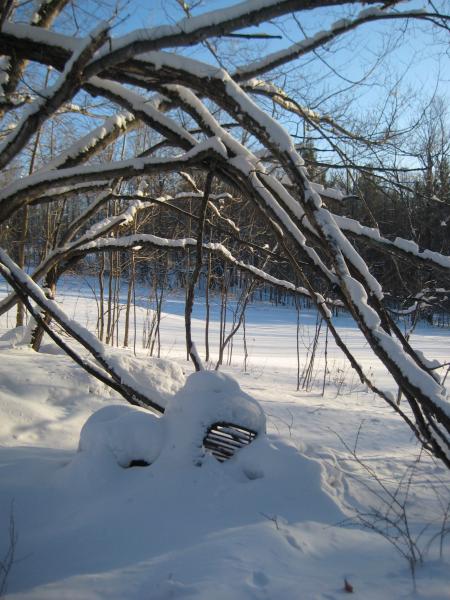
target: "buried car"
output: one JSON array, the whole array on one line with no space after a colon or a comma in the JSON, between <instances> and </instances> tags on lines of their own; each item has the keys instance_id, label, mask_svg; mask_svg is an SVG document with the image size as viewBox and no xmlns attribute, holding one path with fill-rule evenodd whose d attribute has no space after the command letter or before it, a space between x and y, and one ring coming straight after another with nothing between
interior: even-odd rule
<instances>
[{"instance_id":1,"label":"buried car","mask_svg":"<svg viewBox=\"0 0 450 600\"><path fill-rule=\"evenodd\" d=\"M201 371L190 374L185 383L167 402L164 414L159 417L147 410L127 405L113 405L102 408L87 420L80 433L79 452L108 454L122 467L147 466L155 462L161 454L176 462L188 460L200 466L206 454L211 454L220 462L229 459L241 448L249 444L259 435L265 433L266 423L264 412L257 401L242 390L237 382L230 376L216 371Z\"/></svg>"}]
</instances>

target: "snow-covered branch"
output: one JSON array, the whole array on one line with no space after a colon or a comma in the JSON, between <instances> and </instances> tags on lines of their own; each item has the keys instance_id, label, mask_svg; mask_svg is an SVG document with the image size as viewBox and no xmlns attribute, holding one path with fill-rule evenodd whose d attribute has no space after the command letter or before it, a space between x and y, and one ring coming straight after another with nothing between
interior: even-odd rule
<instances>
[{"instance_id":1,"label":"snow-covered branch","mask_svg":"<svg viewBox=\"0 0 450 600\"><path fill-rule=\"evenodd\" d=\"M64 70L53 86L41 91L39 96L25 111L20 121L10 135L5 138L0 145L0 168L4 168L25 145L32 135L37 131L44 121L56 111L66 100L74 95L80 86L84 69L95 52L108 38L109 26L104 24L96 28L88 38L81 43L66 65Z\"/></svg>"},{"instance_id":2,"label":"snow-covered branch","mask_svg":"<svg viewBox=\"0 0 450 600\"><path fill-rule=\"evenodd\" d=\"M79 356L77 362L92 374L121 393L130 403L153 410L160 414L164 412L164 408L146 396L139 390L130 385L130 379L122 373L117 365L112 365L108 360L104 345L99 341L97 337L84 327L69 317L55 301L47 297L39 286L13 262L4 250L0 248L0 270L2 274L22 297L28 297L35 301L38 306L49 314L69 335L88 351L102 369L108 374L109 378L82 358L79 354L72 349L72 357ZM52 336L56 343L61 344L61 337L57 336ZM39 314L30 307L35 317L39 318ZM68 345L63 348L67 351Z\"/></svg>"},{"instance_id":3,"label":"snow-covered branch","mask_svg":"<svg viewBox=\"0 0 450 600\"><path fill-rule=\"evenodd\" d=\"M336 38L366 23L383 20L396 20L419 19L424 20L436 18L436 14L432 12L427 12L421 9L408 11L387 11L382 7L374 7L362 9L354 19L341 19L332 24L328 30L320 31L314 35L292 45L285 49L272 53L259 60L238 68L233 75L234 79L238 81L243 81L260 75L292 61L324 46ZM446 21L450 22L450 15L439 15Z\"/></svg>"},{"instance_id":4,"label":"snow-covered branch","mask_svg":"<svg viewBox=\"0 0 450 600\"><path fill-rule=\"evenodd\" d=\"M1 86L5 101L0 105L0 117L9 109L17 107L17 101L13 96L16 92L17 87L27 65L27 61L22 58L19 58L17 54L13 54L12 56L3 58L2 68L4 75ZM69 0L44 0L38 7L33 16L32 21L32 26L36 28L48 29L67 3ZM2 16L6 20L8 13L6 9ZM5 23L2 20L2 29Z\"/></svg>"},{"instance_id":5,"label":"snow-covered branch","mask_svg":"<svg viewBox=\"0 0 450 600\"><path fill-rule=\"evenodd\" d=\"M36 199L48 188L83 182L95 181L101 178L107 180L118 177L131 177L156 172L178 171L182 168L209 162L215 157L219 159L224 157L225 150L223 144L217 139L211 139L199 144L192 150L182 155L164 158L138 158L107 163L106 165L98 165L80 166L47 172L39 172L5 186L0 192L0 222L7 218L20 208Z\"/></svg>"},{"instance_id":6,"label":"snow-covered branch","mask_svg":"<svg viewBox=\"0 0 450 600\"><path fill-rule=\"evenodd\" d=\"M134 116L128 113L114 115L106 119L103 124L99 126L92 131L75 142L55 158L44 166L40 171L41 173L52 170L72 167L83 163L109 145L121 135L137 126L137 122Z\"/></svg>"}]
</instances>

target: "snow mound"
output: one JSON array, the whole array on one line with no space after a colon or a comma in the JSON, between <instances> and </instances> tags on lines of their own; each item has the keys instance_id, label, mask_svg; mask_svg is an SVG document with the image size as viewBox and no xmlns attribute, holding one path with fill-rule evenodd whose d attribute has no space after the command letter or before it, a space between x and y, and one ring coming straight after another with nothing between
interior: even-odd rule
<instances>
[{"instance_id":1,"label":"snow mound","mask_svg":"<svg viewBox=\"0 0 450 600\"><path fill-rule=\"evenodd\" d=\"M184 384L186 380L185 375L181 367L176 363L167 359L148 357L130 356L127 350L122 351L115 349L105 349L104 354L109 363L120 376L124 384L128 384L163 407L166 407L168 401Z\"/></svg>"},{"instance_id":2,"label":"snow mound","mask_svg":"<svg viewBox=\"0 0 450 600\"><path fill-rule=\"evenodd\" d=\"M0 336L0 349L13 349L22 346L29 346L31 343L32 334L36 324L33 318L30 318L26 326L20 326L7 330L4 334ZM49 337L47 333L44 333L40 348L40 352L46 354L61 355L65 355L65 352Z\"/></svg>"},{"instance_id":3,"label":"snow mound","mask_svg":"<svg viewBox=\"0 0 450 600\"><path fill-rule=\"evenodd\" d=\"M61 348L54 342L51 340L47 343L42 343L40 347L39 352L42 354L48 354L52 355L57 356L57 355L64 356L66 355L65 351ZM44 340L46 341L45 338L44 336Z\"/></svg>"},{"instance_id":4,"label":"snow mound","mask_svg":"<svg viewBox=\"0 0 450 600\"><path fill-rule=\"evenodd\" d=\"M15 344L19 342L23 337L24 333L24 326L19 326L14 328L7 330L4 334L0 336L0 342L3 347L10 347Z\"/></svg>"},{"instance_id":5,"label":"snow mound","mask_svg":"<svg viewBox=\"0 0 450 600\"><path fill-rule=\"evenodd\" d=\"M208 429L213 423L224 422L247 428L259 433L265 432L265 416L259 404L250 396L242 391L238 383L229 376L222 373L204 371L189 375L184 386L168 402L167 408L163 417L157 417L146 410L130 406L113 405L101 408L87 420L80 433L79 451L90 455L91 463L108 457L122 467L127 467L134 461L144 461L150 465L163 453L166 462L200 464L205 456L203 440Z\"/></svg>"},{"instance_id":6,"label":"snow mound","mask_svg":"<svg viewBox=\"0 0 450 600\"><path fill-rule=\"evenodd\" d=\"M174 458L194 460L195 464L201 461L204 455L203 440L208 429L212 424L221 422L233 424L250 429L258 433L264 433L266 425L264 413L258 402L242 390L237 382L231 377L223 373L212 371L201 371L190 375L187 379L184 387L175 394L168 404L164 418L166 422L168 431L168 453Z\"/></svg>"},{"instance_id":7,"label":"snow mound","mask_svg":"<svg viewBox=\"0 0 450 600\"><path fill-rule=\"evenodd\" d=\"M163 441L163 421L146 410L130 406L112 405L100 409L87 420L80 432L79 451L89 453L94 460L97 456L111 455L118 464L123 467L128 467L132 461L140 460L150 464L154 462L160 453Z\"/></svg>"},{"instance_id":8,"label":"snow mound","mask_svg":"<svg viewBox=\"0 0 450 600\"><path fill-rule=\"evenodd\" d=\"M27 325L22 326L18 326L14 328L7 330L4 334L0 336L0 348L4 349L15 348L16 346L29 344L31 340L31 335L34 325L34 320L30 319Z\"/></svg>"}]
</instances>

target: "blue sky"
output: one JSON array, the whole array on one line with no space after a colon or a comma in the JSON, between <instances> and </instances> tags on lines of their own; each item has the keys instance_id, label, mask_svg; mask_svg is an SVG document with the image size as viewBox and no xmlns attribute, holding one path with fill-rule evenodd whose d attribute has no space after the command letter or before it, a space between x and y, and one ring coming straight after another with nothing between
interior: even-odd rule
<instances>
[{"instance_id":1,"label":"blue sky","mask_svg":"<svg viewBox=\"0 0 450 600\"><path fill-rule=\"evenodd\" d=\"M357 81L373 67L379 54L388 49L388 55L360 91L360 102L367 107L383 97L382 81L391 85L397 80L401 81L399 88L411 95L418 93L421 97L429 99L435 93L448 98L450 94L450 66L449 47L445 47L445 35L443 31L437 32L427 25L410 22L406 28L398 21L366 24L356 32L348 33L340 39L337 46L339 52L320 53L326 62L316 62L313 68L317 70L317 79L328 78L328 84L321 83L322 87L346 87L345 80ZM131 0L127 10L130 16L117 30L117 34L139 27L152 27L165 23L174 23L184 15L174 0L154 0L150 3L143 3L139 0ZM281 35L283 39L262 43L253 43L258 56L285 47L291 43L302 39L302 32L292 18L288 16L278 20L275 25L265 24L252 31ZM326 28L338 18L357 13L361 6L352 7L321 9L297 14L301 25L309 35ZM193 14L231 6L237 2L226 0L208 0L200 3ZM191 49L186 52L202 60L213 62L212 56L201 48L195 51ZM401 3L399 10L410 10L427 4L414 0ZM450 12L450 1L439 0L434 4L444 11ZM310 63L309 56L296 67L309 73Z\"/></svg>"},{"instance_id":2,"label":"blue sky","mask_svg":"<svg viewBox=\"0 0 450 600\"><path fill-rule=\"evenodd\" d=\"M450 98L450 58L448 34L424 22L393 20L366 24L340 37L335 44L320 51L317 56L310 54L283 69L289 74L274 81L294 93L297 100L309 107L334 117L354 130L364 131L366 135L381 135L387 130L405 130L422 118L423 111L435 95L444 99L447 104ZM247 30L279 35L281 39L259 42L245 42L249 48L243 56L238 50L238 41L220 42L219 54L225 57L225 64L231 68L248 61L257 59L328 28L339 18L355 16L364 6L358 5L313 10L285 16L271 23ZM154 0L150 3L144 3L140 0L130 0L128 7L129 18L115 30L114 36L135 29L175 23L184 16L176 0ZM234 5L238 0L207 0L200 3L192 14L197 14ZM297 117L284 115L281 122L294 135L304 136L303 125ZM182 50L184 54L214 64L214 57L202 46ZM397 8L402 11L428 7L426 0L409 0L401 3ZM435 0L434 5L443 12L450 13L450 0ZM397 156L397 163L416 168L417 162L409 157ZM360 154L353 156L356 162L373 162L370 153L366 157ZM329 150L320 142L326 158Z\"/></svg>"}]
</instances>

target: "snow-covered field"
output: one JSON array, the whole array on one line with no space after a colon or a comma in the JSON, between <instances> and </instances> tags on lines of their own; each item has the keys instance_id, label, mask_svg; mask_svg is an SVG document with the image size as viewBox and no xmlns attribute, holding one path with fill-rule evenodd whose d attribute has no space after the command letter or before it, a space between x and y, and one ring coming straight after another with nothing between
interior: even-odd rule
<instances>
[{"instance_id":1,"label":"snow-covered field","mask_svg":"<svg viewBox=\"0 0 450 600\"><path fill-rule=\"evenodd\" d=\"M193 367L184 361L183 297L173 294L165 301L161 330L161 361L156 361L140 348L146 302L138 296L136 358L131 350L116 349L117 360L128 366L143 385L152 386L172 407L161 420L127 407L120 397L87 375L47 339L39 355L20 342L22 336L7 334L0 343L0 561L10 546L10 520L14 522L14 558L7 580L7 598L70 600L243 599L331 600L345 597L345 580L356 599L450 599L450 536L441 535L450 524L445 520L450 498L449 471L420 452L407 427L392 410L361 385L329 339L327 385L322 396L324 364L324 331L314 369L314 388L309 391L296 391L296 313L292 308L261 303L250 306L246 320L248 356L246 372L241 334L236 337L231 364L221 369L221 375L192 376L182 388ZM267 436L263 435L222 465L211 456L196 457L194 413L202 405L206 412L223 411L224 397L246 406L252 419L259 418L251 398L258 400L267 418ZM67 278L58 297L67 313L94 330L98 311L86 281ZM391 378L372 356L350 319L341 315L336 321L350 347L380 385L396 393ZM412 338L430 357L448 361L450 332L420 326ZM315 329L315 312L303 310L301 320L302 367ZM202 356L204 303L199 299L194 312L193 332ZM212 354L216 358L218 327L216 305L211 326ZM123 468L131 456L148 457L149 467ZM414 593L410 565L416 557L416 589ZM4 333L14 317L0 320L0 332ZM96 410L104 410L82 427ZM240 384L240 391L227 376L231 376Z\"/></svg>"}]
</instances>

